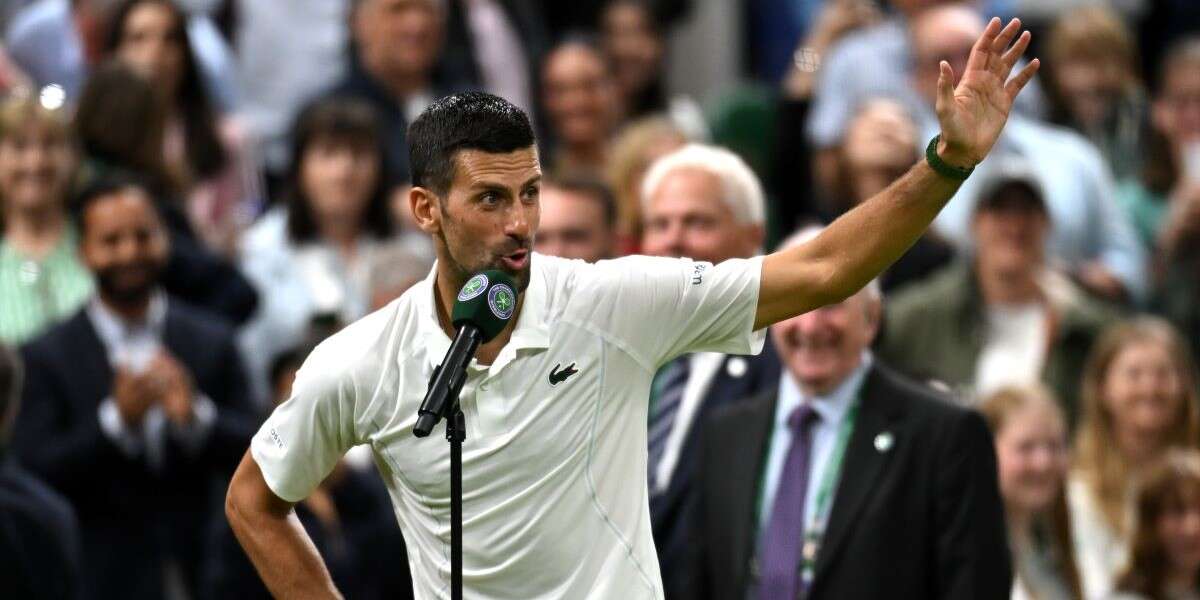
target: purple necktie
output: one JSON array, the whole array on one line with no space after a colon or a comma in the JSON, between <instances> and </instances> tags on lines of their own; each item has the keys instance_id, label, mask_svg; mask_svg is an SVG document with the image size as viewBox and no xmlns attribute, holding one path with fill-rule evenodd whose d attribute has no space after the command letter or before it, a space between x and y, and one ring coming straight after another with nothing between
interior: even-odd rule
<instances>
[{"instance_id":1,"label":"purple necktie","mask_svg":"<svg viewBox=\"0 0 1200 600\"><path fill-rule=\"evenodd\" d=\"M758 587L758 600L796 600L803 588L799 572L805 525L805 502L809 478L811 446L811 424L819 417L807 402L794 410L786 420L792 433L792 440L773 502L771 516L763 536L760 551L761 574Z\"/></svg>"}]
</instances>

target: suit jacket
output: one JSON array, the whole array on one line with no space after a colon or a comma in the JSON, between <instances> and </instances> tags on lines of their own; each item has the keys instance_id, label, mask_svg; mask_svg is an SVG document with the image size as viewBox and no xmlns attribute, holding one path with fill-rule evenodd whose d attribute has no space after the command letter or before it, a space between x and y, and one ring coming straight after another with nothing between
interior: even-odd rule
<instances>
[{"instance_id":1,"label":"suit jacket","mask_svg":"<svg viewBox=\"0 0 1200 600\"><path fill-rule=\"evenodd\" d=\"M756 356L727 355L722 359L718 369L703 393L698 412L692 420L684 441L679 458L665 491L651 498L650 504L652 529L664 584L664 592L667 599L687 598L687 587L692 578L689 548L696 501L696 490L694 480L699 454L699 441L701 425L714 411L778 387L781 369L779 359L769 336L762 352Z\"/></svg>"},{"instance_id":2,"label":"suit jacket","mask_svg":"<svg viewBox=\"0 0 1200 600\"><path fill-rule=\"evenodd\" d=\"M888 598L921 599L1008 600L1013 579L992 439L983 419L976 413L950 404L931 390L909 380L876 362L865 380L857 420L847 448L824 540L819 550L808 598L845 600ZM776 408L776 392L772 390L750 402L733 405L709 421L703 431L694 553L696 580L690 597L729 600L743 600L753 579L758 532L758 496ZM890 447L877 441L884 432L892 435Z\"/></svg>"},{"instance_id":3,"label":"suit jacket","mask_svg":"<svg viewBox=\"0 0 1200 600\"><path fill-rule=\"evenodd\" d=\"M20 467L13 458L0 450L0 589L7 598L70 600L78 598L81 591L80 578L80 544L78 527L74 512L65 499Z\"/></svg>"},{"instance_id":4,"label":"suit jacket","mask_svg":"<svg viewBox=\"0 0 1200 600\"><path fill-rule=\"evenodd\" d=\"M247 387L231 329L222 321L170 299L163 329L163 345L189 370L197 391L209 397L217 407L216 422L197 451L189 452L169 435L161 469L152 469L143 456L128 457L100 430L97 406L111 394L113 374L105 349L84 309L22 348L26 369L23 405L14 430L13 451L20 461L66 496L78 513L83 543L83 585L87 598L162 598L165 560L178 566L186 584L194 591L203 550L203 534L208 520L218 515L224 489L257 424L247 397Z\"/></svg>"}]
</instances>

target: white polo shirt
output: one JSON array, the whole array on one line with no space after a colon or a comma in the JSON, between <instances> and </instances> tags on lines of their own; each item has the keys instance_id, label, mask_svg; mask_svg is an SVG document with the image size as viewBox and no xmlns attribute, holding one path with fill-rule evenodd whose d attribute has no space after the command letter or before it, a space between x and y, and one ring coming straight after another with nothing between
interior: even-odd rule
<instances>
[{"instance_id":1,"label":"white polo shirt","mask_svg":"<svg viewBox=\"0 0 1200 600\"><path fill-rule=\"evenodd\" d=\"M463 449L463 577L465 598L623 599L662 598L662 585L650 527L647 488L647 410L651 380L658 367L680 353L698 351L746 354L761 352L764 331L752 332L760 282L761 258L728 261L716 266L686 259L628 257L592 264L534 254L522 310L510 340L489 368L473 362L460 399L468 427ZM386 307L347 327L316 348L297 374L292 397L275 410L252 441L251 452L272 491L292 503L305 498L352 445L369 444L392 499L408 548L408 558L417 598L449 598L450 501L449 450L442 424L427 439L413 437L412 428L432 372L452 342L438 325L434 301L434 269L428 277ZM552 385L550 372L569 372L572 364L576 373Z\"/></svg>"}]
</instances>

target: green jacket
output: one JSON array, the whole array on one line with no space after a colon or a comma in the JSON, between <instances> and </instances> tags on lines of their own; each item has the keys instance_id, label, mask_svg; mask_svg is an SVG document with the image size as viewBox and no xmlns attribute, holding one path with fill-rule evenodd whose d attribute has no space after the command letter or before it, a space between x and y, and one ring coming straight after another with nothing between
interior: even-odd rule
<instances>
[{"instance_id":1,"label":"green jacket","mask_svg":"<svg viewBox=\"0 0 1200 600\"><path fill-rule=\"evenodd\" d=\"M940 380L959 392L969 395L973 389L977 363L984 344L985 326L984 302L971 265L961 262L948 267L927 280L901 290L887 301L883 329L878 351L884 361L918 378ZM1043 382L1055 392L1073 424L1077 413L1078 391L1085 360L1092 344L1106 326L1117 319L1117 313L1106 305L1087 296L1075 286L1068 286L1065 293L1047 294L1054 309L1053 336L1044 367Z\"/></svg>"}]
</instances>

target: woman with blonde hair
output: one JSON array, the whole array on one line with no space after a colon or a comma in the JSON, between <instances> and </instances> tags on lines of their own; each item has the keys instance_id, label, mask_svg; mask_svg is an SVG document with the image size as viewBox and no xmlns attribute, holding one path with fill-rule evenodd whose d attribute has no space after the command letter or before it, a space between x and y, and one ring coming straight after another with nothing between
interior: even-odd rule
<instances>
[{"instance_id":1,"label":"woman with blonde hair","mask_svg":"<svg viewBox=\"0 0 1200 600\"><path fill-rule=\"evenodd\" d=\"M1058 403L1045 387L1004 387L986 397L979 408L993 433L996 449L1000 490L1004 502L1015 576L1012 600L1066 600L1080 598L1082 593L1080 580L1076 566L1064 488L1069 463L1066 420Z\"/></svg>"},{"instance_id":2,"label":"woman with blonde hair","mask_svg":"<svg viewBox=\"0 0 1200 600\"><path fill-rule=\"evenodd\" d=\"M635 121L622 129L613 143L607 169L606 180L616 196L617 212L617 255L636 253L640 246L642 222L642 181L650 165L658 159L685 145L688 141L687 135L666 116L654 116Z\"/></svg>"},{"instance_id":3,"label":"woman with blonde hair","mask_svg":"<svg viewBox=\"0 0 1200 600\"><path fill-rule=\"evenodd\" d=\"M1200 600L1200 452L1176 450L1168 453L1164 460L1150 472L1139 492L1136 505L1136 527L1129 567L1121 577L1117 587L1116 599L1179 600Z\"/></svg>"},{"instance_id":4,"label":"woman with blonde hair","mask_svg":"<svg viewBox=\"0 0 1200 600\"><path fill-rule=\"evenodd\" d=\"M1076 553L1086 597L1095 598L1111 592L1117 574L1124 568L1129 551L1137 475L1160 460L1170 447L1196 448L1200 428L1196 371L1189 351L1178 333L1166 322L1154 317L1139 317L1110 328L1094 346L1085 367L1082 385L1082 417L1076 439L1075 458L1067 489Z\"/></svg>"},{"instance_id":5,"label":"woman with blonde hair","mask_svg":"<svg viewBox=\"0 0 1200 600\"><path fill-rule=\"evenodd\" d=\"M0 273L0 341L15 344L29 340L51 325L75 312L92 293L92 277L80 262L76 250L76 234L67 210L67 198L76 162L75 146L68 122L62 111L45 107L35 94L13 95L0 104Z\"/></svg>"}]
</instances>

